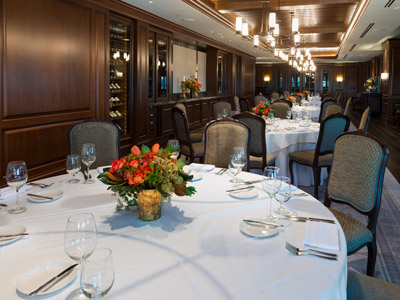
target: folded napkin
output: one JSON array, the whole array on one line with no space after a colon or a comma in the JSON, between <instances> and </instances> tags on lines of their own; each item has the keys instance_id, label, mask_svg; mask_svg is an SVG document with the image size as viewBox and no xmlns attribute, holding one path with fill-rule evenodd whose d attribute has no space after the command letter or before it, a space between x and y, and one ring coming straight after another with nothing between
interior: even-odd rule
<instances>
[{"instance_id":1,"label":"folded napkin","mask_svg":"<svg viewBox=\"0 0 400 300\"><path fill-rule=\"evenodd\" d=\"M2 200L10 198L16 196L16 193L14 189L10 187L8 187L1 189L0 201L1 200ZM19 193L21 194L32 188L33 187L29 185L25 185L20 188Z\"/></svg>"},{"instance_id":2,"label":"folded napkin","mask_svg":"<svg viewBox=\"0 0 400 300\"><path fill-rule=\"evenodd\" d=\"M100 174L104 172L104 168L111 168L111 164L110 166L102 166L97 168L97 172Z\"/></svg>"},{"instance_id":3,"label":"folded napkin","mask_svg":"<svg viewBox=\"0 0 400 300\"><path fill-rule=\"evenodd\" d=\"M323 222L307 221L306 224L306 231L304 241L304 245L325 249L332 250L339 250L339 239L337 225Z\"/></svg>"},{"instance_id":4,"label":"folded napkin","mask_svg":"<svg viewBox=\"0 0 400 300\"><path fill-rule=\"evenodd\" d=\"M198 172L209 172L215 169L215 165L203 164L193 163L189 165L188 164L187 169Z\"/></svg>"}]
</instances>

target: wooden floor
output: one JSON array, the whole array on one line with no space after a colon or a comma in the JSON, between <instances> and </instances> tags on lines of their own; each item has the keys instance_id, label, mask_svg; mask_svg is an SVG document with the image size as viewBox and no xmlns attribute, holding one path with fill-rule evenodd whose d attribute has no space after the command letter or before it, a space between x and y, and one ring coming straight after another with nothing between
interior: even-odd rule
<instances>
[{"instance_id":1,"label":"wooden floor","mask_svg":"<svg viewBox=\"0 0 400 300\"><path fill-rule=\"evenodd\" d=\"M377 137L388 147L389 151L389 157L387 167L399 183L400 181L400 127L396 127L392 125L387 123L385 117L371 116L368 131L369 132ZM352 122L357 128L361 118L361 111L351 110L350 117Z\"/></svg>"}]
</instances>

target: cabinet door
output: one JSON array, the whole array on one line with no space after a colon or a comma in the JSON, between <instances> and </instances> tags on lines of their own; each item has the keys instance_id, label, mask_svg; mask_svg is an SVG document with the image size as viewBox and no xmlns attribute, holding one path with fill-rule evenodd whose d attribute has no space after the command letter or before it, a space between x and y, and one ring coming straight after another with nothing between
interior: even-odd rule
<instances>
[{"instance_id":1,"label":"cabinet door","mask_svg":"<svg viewBox=\"0 0 400 300\"><path fill-rule=\"evenodd\" d=\"M348 67L346 71L346 75L347 91L347 98L349 97L356 96L357 94L357 86L358 68L356 67Z\"/></svg>"},{"instance_id":2,"label":"cabinet door","mask_svg":"<svg viewBox=\"0 0 400 300\"><path fill-rule=\"evenodd\" d=\"M156 48L157 46L156 67L157 72L156 79L156 85L157 101L166 101L168 97L168 88L169 84L168 71L168 37L157 34L157 43Z\"/></svg>"}]
</instances>

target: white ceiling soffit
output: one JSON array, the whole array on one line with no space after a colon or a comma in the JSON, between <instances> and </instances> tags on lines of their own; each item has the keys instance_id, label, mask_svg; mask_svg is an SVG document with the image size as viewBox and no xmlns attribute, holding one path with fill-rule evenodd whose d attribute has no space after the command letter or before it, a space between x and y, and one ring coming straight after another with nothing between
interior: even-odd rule
<instances>
[{"instance_id":1,"label":"white ceiling soffit","mask_svg":"<svg viewBox=\"0 0 400 300\"><path fill-rule=\"evenodd\" d=\"M338 59L328 61L343 62L366 61L382 53L381 43L389 38L399 36L400 32L400 0L371 0L367 8L348 38L345 41L339 51ZM257 63L267 63L280 62L280 60L276 59L269 53L254 47L251 41L245 41L232 30L209 18L205 15L180 0L123 0L134 6L149 12L174 23L180 25L205 36L251 55L257 57ZM327 60L315 59L316 62L327 62Z\"/></svg>"}]
</instances>

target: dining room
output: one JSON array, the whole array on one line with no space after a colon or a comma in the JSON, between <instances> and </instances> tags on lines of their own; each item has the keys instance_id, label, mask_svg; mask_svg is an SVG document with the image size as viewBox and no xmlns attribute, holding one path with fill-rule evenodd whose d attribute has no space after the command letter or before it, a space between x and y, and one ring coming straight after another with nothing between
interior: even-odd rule
<instances>
[{"instance_id":1,"label":"dining room","mask_svg":"<svg viewBox=\"0 0 400 300\"><path fill-rule=\"evenodd\" d=\"M0 130L0 283L0 299L157 299L397 299L400 291L399 231L400 221L400 53L399 0L55 0L0 0L0 101L1 105Z\"/></svg>"}]
</instances>

